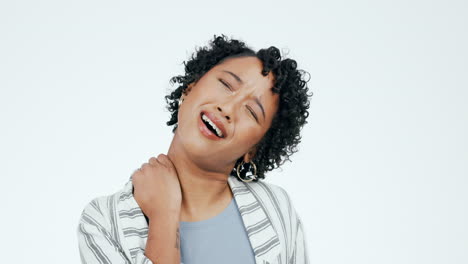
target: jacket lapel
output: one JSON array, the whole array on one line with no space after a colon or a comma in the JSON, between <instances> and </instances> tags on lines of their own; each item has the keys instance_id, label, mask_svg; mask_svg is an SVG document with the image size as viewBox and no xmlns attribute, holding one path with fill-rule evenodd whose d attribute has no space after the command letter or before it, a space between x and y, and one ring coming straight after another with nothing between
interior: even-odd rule
<instances>
[{"instance_id":1,"label":"jacket lapel","mask_svg":"<svg viewBox=\"0 0 468 264\"><path fill-rule=\"evenodd\" d=\"M267 211L261 197L258 197L254 191L253 191L258 183L254 182L245 183L238 180L233 176L228 176L228 182L235 198L240 213L248 236L256 258L256 263L272 263L276 258L280 252L281 244L279 237L270 219Z\"/></svg>"}]
</instances>

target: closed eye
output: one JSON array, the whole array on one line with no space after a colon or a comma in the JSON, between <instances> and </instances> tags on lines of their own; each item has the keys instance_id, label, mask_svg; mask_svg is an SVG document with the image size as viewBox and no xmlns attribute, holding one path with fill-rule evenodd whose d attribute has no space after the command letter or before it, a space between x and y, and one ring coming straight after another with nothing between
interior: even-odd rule
<instances>
[{"instance_id":1,"label":"closed eye","mask_svg":"<svg viewBox=\"0 0 468 264\"><path fill-rule=\"evenodd\" d=\"M227 83L223 80L222 79L218 79L225 87L232 91L232 90L228 83Z\"/></svg>"},{"instance_id":2,"label":"closed eye","mask_svg":"<svg viewBox=\"0 0 468 264\"><path fill-rule=\"evenodd\" d=\"M258 118L255 112L248 106L245 107L247 107L249 111L253 116L257 122L258 124Z\"/></svg>"},{"instance_id":3,"label":"closed eye","mask_svg":"<svg viewBox=\"0 0 468 264\"><path fill-rule=\"evenodd\" d=\"M258 124L259 122L258 117L254 111L247 105L246 108L247 106L247 108L251 114L255 119ZM218 78L219 82L221 82L225 87L231 91L232 91L232 89L229 84L222 79Z\"/></svg>"}]
</instances>

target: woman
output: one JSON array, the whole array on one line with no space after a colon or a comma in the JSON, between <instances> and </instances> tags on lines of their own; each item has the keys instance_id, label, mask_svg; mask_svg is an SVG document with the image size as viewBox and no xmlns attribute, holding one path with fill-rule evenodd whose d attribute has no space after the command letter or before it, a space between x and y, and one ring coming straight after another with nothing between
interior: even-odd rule
<instances>
[{"instance_id":1,"label":"woman","mask_svg":"<svg viewBox=\"0 0 468 264\"><path fill-rule=\"evenodd\" d=\"M302 77L304 72L296 69L296 61L289 59L282 60L278 49L274 47L254 51L238 40L215 35L209 46L199 48L185 65L185 75L172 77L171 82L181 84L166 99L171 116L167 124L173 126L174 136L167 153L153 157L132 175L123 189L112 195L95 198L83 209L77 230L82 263L186 263L309 263L304 227L287 193L282 187L262 181L266 172L280 166L294 153L301 138L300 131L308 116L309 100L308 87Z\"/></svg>"}]
</instances>

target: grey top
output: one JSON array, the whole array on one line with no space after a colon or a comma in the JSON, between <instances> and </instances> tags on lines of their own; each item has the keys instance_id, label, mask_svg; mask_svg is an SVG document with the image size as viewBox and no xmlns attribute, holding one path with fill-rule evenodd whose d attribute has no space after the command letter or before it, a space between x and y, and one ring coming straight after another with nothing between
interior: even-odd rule
<instances>
[{"instance_id":1,"label":"grey top","mask_svg":"<svg viewBox=\"0 0 468 264\"><path fill-rule=\"evenodd\" d=\"M243 221L238 209L235 199L233 198L228 206L219 214L211 218L202 221L192 222L188 222L180 221L181 260L183 264L214 264L225 263L223 264L236 263L255 264L254 253L244 226Z\"/></svg>"}]
</instances>

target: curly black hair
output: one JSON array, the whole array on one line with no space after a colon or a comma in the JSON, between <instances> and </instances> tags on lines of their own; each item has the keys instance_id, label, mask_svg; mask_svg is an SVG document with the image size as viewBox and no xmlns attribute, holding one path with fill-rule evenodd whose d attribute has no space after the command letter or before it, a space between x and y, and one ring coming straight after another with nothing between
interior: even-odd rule
<instances>
[{"instance_id":1,"label":"curly black hair","mask_svg":"<svg viewBox=\"0 0 468 264\"><path fill-rule=\"evenodd\" d=\"M272 92L280 94L279 107L270 127L264 136L257 145L257 150L252 160L255 164L257 169L257 177L254 181L265 178L264 173L272 170L276 167L280 167L286 160L291 161L289 156L298 151L297 146L301 139L300 130L307 123L306 119L309 114L308 110L310 104L309 99L314 93L308 94L307 80L303 78L305 74L309 74L303 70L297 69L297 64L295 60L287 58L282 60L279 49L273 46L256 52L240 40L228 39L223 33L220 37L215 35L207 47L196 48L188 62L184 61L185 69L185 74L171 77L170 84L179 83L178 87L165 97L167 104L167 108L171 114L170 120L166 124L170 126L174 125L173 134L177 127L178 118L179 98L185 92L190 83L198 81L201 77L213 67L230 58L245 57L258 57L262 62L263 66L262 75L266 76L272 70L275 81ZM242 161L244 157L239 157L230 175L236 176L237 165Z\"/></svg>"}]
</instances>

